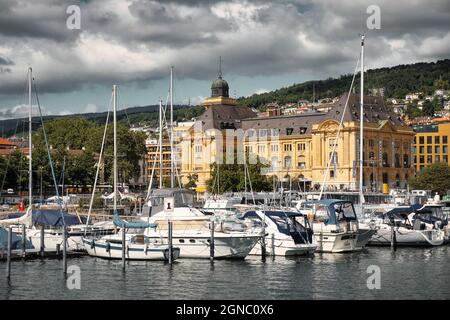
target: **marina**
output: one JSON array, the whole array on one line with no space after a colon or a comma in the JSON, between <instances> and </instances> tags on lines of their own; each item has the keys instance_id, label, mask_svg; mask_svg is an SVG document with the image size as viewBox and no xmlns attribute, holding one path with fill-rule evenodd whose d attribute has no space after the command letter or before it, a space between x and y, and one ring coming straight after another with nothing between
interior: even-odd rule
<instances>
[{"instance_id":1,"label":"marina","mask_svg":"<svg viewBox=\"0 0 450 320\"><path fill-rule=\"evenodd\" d=\"M9 286L4 278L0 287L0 297L7 300L22 299L69 299L162 299L195 300L212 299L216 300L231 299L241 300L262 299L352 299L447 299L450 295L450 288L447 280L450 276L450 251L448 246L427 249L409 248L393 251L388 248L372 248L355 253L343 254L316 254L312 257L300 257L290 258L278 257L262 262L259 257L250 257L242 261L216 260L212 266L208 260L188 259L177 260L172 266L166 263L133 261L127 262L127 272L123 273L120 261L84 257L69 259L69 265L78 265L81 271L81 290L68 290L61 268L61 262L57 260L19 261L13 262L13 272ZM368 290L367 285L367 268L372 265L378 265L381 270L381 288L377 290ZM5 274L5 264L0 262L0 273Z\"/></svg>"}]
</instances>

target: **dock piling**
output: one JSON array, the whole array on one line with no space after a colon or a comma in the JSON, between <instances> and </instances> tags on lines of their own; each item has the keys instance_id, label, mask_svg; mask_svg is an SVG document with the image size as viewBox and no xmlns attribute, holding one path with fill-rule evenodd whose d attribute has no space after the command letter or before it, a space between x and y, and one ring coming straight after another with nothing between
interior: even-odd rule
<instances>
[{"instance_id":1,"label":"dock piling","mask_svg":"<svg viewBox=\"0 0 450 320\"><path fill-rule=\"evenodd\" d=\"M215 222L213 221L211 221L211 229L210 246L210 261L212 262L214 261L215 245L214 237L215 229Z\"/></svg>"},{"instance_id":2,"label":"dock piling","mask_svg":"<svg viewBox=\"0 0 450 320\"><path fill-rule=\"evenodd\" d=\"M125 270L125 264L126 258L125 260L126 244L126 230L123 226L122 231L122 269Z\"/></svg>"},{"instance_id":3,"label":"dock piling","mask_svg":"<svg viewBox=\"0 0 450 320\"><path fill-rule=\"evenodd\" d=\"M169 264L172 264L173 262L173 241L172 237L173 237L172 223L170 220L168 223L168 234L169 258Z\"/></svg>"},{"instance_id":4,"label":"dock piling","mask_svg":"<svg viewBox=\"0 0 450 320\"><path fill-rule=\"evenodd\" d=\"M45 251L45 232L44 225L41 226L40 241L40 253L41 257L44 257Z\"/></svg>"},{"instance_id":5,"label":"dock piling","mask_svg":"<svg viewBox=\"0 0 450 320\"><path fill-rule=\"evenodd\" d=\"M67 273L67 230L65 224L63 227L63 253L62 251L63 257L63 272L65 276Z\"/></svg>"},{"instance_id":6,"label":"dock piling","mask_svg":"<svg viewBox=\"0 0 450 320\"><path fill-rule=\"evenodd\" d=\"M11 260L12 242L12 229L10 225L8 228L8 232L7 251L7 273L6 277L9 281L10 280L11 268Z\"/></svg>"},{"instance_id":7,"label":"dock piling","mask_svg":"<svg viewBox=\"0 0 450 320\"><path fill-rule=\"evenodd\" d=\"M276 234L272 233L271 238L271 251L272 259L275 259L275 235Z\"/></svg>"},{"instance_id":8,"label":"dock piling","mask_svg":"<svg viewBox=\"0 0 450 320\"><path fill-rule=\"evenodd\" d=\"M22 226L22 257L25 258L26 256L26 228L25 224L23 225Z\"/></svg>"}]
</instances>

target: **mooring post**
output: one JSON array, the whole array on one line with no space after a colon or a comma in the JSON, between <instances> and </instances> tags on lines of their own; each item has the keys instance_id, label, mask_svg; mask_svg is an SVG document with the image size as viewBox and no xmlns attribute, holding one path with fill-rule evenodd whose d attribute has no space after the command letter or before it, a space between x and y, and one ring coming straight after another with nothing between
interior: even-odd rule
<instances>
[{"instance_id":1,"label":"mooring post","mask_svg":"<svg viewBox=\"0 0 450 320\"><path fill-rule=\"evenodd\" d=\"M262 260L265 260L266 256L266 245L265 241L266 235L265 228L263 228L263 234L261 238L261 256Z\"/></svg>"},{"instance_id":2,"label":"mooring post","mask_svg":"<svg viewBox=\"0 0 450 320\"><path fill-rule=\"evenodd\" d=\"M210 261L212 262L214 261L215 245L214 237L215 229L215 223L212 219L210 226L211 224L211 229L210 246Z\"/></svg>"},{"instance_id":3,"label":"mooring post","mask_svg":"<svg viewBox=\"0 0 450 320\"><path fill-rule=\"evenodd\" d=\"M8 228L8 232L7 251L7 274L6 276L8 280L10 280L11 268L11 260L12 242L12 229L10 225Z\"/></svg>"},{"instance_id":4,"label":"mooring post","mask_svg":"<svg viewBox=\"0 0 450 320\"><path fill-rule=\"evenodd\" d=\"M126 248L126 231L125 227L122 227L122 269L125 270L125 264L126 258L125 260Z\"/></svg>"},{"instance_id":5,"label":"mooring post","mask_svg":"<svg viewBox=\"0 0 450 320\"><path fill-rule=\"evenodd\" d=\"M276 258L275 257L275 235L273 232L271 235L271 251L272 259Z\"/></svg>"},{"instance_id":6,"label":"mooring post","mask_svg":"<svg viewBox=\"0 0 450 320\"><path fill-rule=\"evenodd\" d=\"M65 276L67 273L67 230L65 224L63 227L63 272Z\"/></svg>"},{"instance_id":7,"label":"mooring post","mask_svg":"<svg viewBox=\"0 0 450 320\"><path fill-rule=\"evenodd\" d=\"M25 224L23 225L22 226L22 257L25 258L26 256L26 228Z\"/></svg>"},{"instance_id":8,"label":"mooring post","mask_svg":"<svg viewBox=\"0 0 450 320\"><path fill-rule=\"evenodd\" d=\"M40 241L40 253L41 257L44 257L45 251L45 232L44 225L41 226Z\"/></svg>"},{"instance_id":9,"label":"mooring post","mask_svg":"<svg viewBox=\"0 0 450 320\"><path fill-rule=\"evenodd\" d=\"M173 252L172 231L172 223L170 220L168 223L168 234L169 258L169 264L172 264L173 262Z\"/></svg>"},{"instance_id":10,"label":"mooring post","mask_svg":"<svg viewBox=\"0 0 450 320\"><path fill-rule=\"evenodd\" d=\"M397 243L396 234L395 225L392 225L391 230L391 248L395 249L397 247Z\"/></svg>"}]
</instances>

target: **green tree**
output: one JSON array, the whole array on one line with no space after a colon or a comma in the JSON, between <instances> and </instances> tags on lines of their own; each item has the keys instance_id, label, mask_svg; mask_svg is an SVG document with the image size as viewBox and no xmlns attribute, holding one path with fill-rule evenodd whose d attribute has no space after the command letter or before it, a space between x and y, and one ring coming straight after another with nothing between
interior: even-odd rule
<instances>
[{"instance_id":1,"label":"green tree","mask_svg":"<svg viewBox=\"0 0 450 320\"><path fill-rule=\"evenodd\" d=\"M441 195L446 194L446 190L450 190L450 168L447 163L435 163L430 166L423 169L417 173L416 177L411 178L409 182L410 188L415 189L430 190L433 192L437 192Z\"/></svg>"}]
</instances>

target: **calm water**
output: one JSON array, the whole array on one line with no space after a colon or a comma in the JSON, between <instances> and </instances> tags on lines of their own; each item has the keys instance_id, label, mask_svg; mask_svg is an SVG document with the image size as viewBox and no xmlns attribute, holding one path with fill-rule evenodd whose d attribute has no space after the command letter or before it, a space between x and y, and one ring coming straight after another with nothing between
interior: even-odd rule
<instances>
[{"instance_id":1,"label":"calm water","mask_svg":"<svg viewBox=\"0 0 450 320\"><path fill-rule=\"evenodd\" d=\"M208 260L178 260L173 266L160 262L128 262L126 274L122 272L120 261L110 261L87 257L73 258L68 261L68 265L77 264L81 269L81 290L67 290L62 271L62 264L60 260L13 261L13 273L10 286L4 278L6 263L0 262L0 299L194 299L444 299L450 299L450 246L430 249L401 248L394 252L387 248L370 248L366 251L353 254L317 254L313 257L290 259L278 257L273 261L269 257L264 264L258 257L250 257L243 261L215 261L213 267ZM368 265L378 265L381 269L381 290L369 290L366 285L368 274L366 273Z\"/></svg>"}]
</instances>

